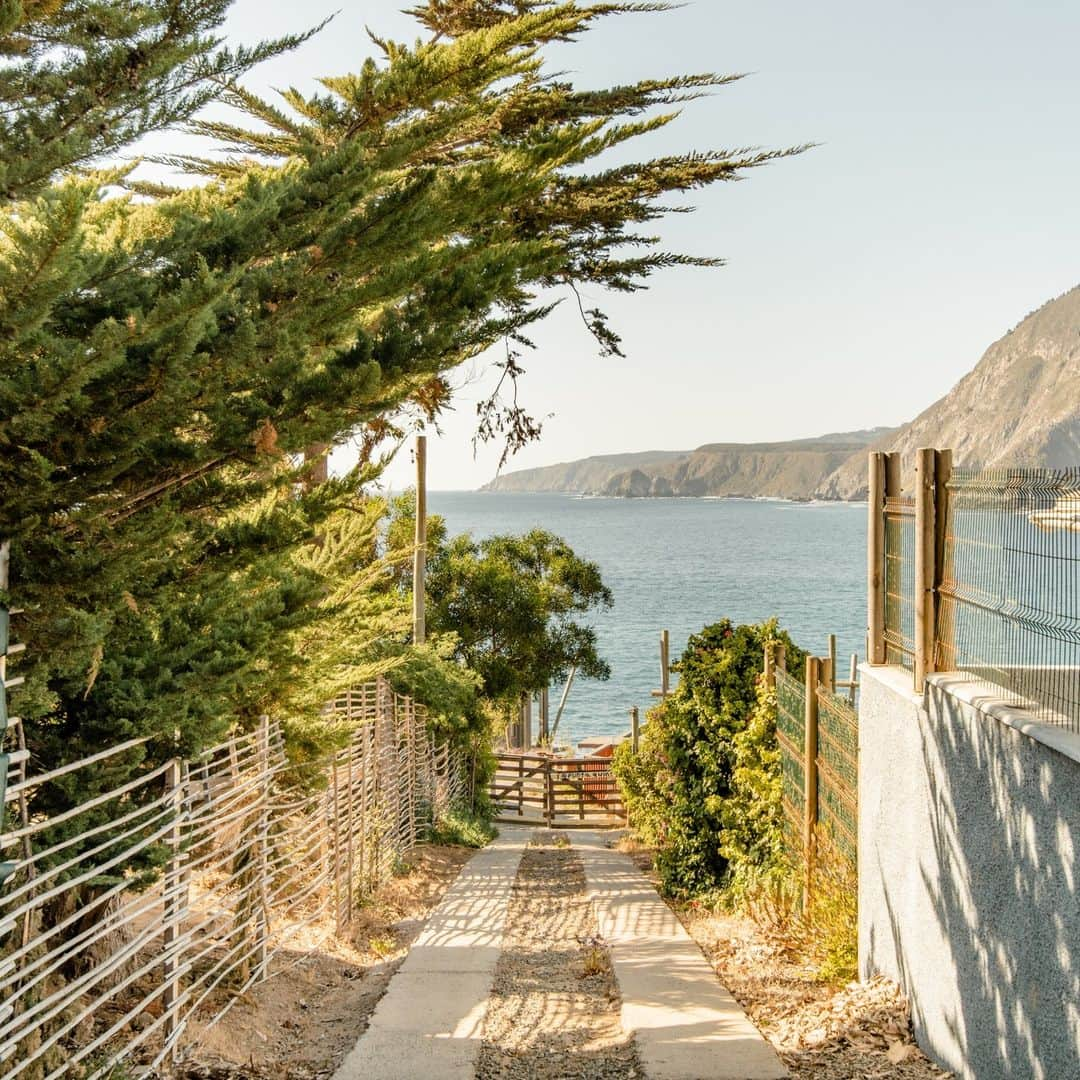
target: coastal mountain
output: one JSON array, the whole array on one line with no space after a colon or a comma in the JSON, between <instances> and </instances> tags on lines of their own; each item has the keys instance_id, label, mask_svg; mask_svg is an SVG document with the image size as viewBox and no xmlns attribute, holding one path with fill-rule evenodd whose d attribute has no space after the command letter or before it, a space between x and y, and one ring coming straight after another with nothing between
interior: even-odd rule
<instances>
[{"instance_id":1,"label":"coastal mountain","mask_svg":"<svg viewBox=\"0 0 1080 1080\"><path fill-rule=\"evenodd\" d=\"M900 451L904 456L904 476L911 476L914 451L921 447L952 448L955 463L971 469L1004 465L1059 468L1080 463L1080 286L1040 307L988 349L976 367L947 394L910 423L874 443L873 449ZM813 491L819 498L854 499L866 496L866 454L855 454Z\"/></svg>"},{"instance_id":2,"label":"coastal mountain","mask_svg":"<svg viewBox=\"0 0 1080 1080\"><path fill-rule=\"evenodd\" d=\"M593 457L562 464L510 473L494 479L482 490L502 492L558 492L633 497L708 496L806 498L854 454L888 434L888 429L879 428L787 442L749 444L727 443L708 444L691 451L660 451Z\"/></svg>"},{"instance_id":3,"label":"coastal mountain","mask_svg":"<svg viewBox=\"0 0 1080 1080\"><path fill-rule=\"evenodd\" d=\"M1080 286L1038 308L987 350L976 367L947 394L902 428L879 428L788 442L754 444L712 443L691 451L659 451L596 457L498 476L484 491L559 492L635 497L694 496L740 496L852 500L866 498L866 450L900 451L904 456L904 476L912 475L914 450L924 446L953 449L955 463L972 469L1002 465L1058 468L1080 463Z\"/></svg>"}]
</instances>

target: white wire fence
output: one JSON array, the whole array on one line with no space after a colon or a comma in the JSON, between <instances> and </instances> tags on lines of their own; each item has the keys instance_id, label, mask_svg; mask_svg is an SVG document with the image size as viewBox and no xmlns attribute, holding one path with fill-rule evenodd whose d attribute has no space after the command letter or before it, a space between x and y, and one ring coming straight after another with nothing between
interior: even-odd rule
<instances>
[{"instance_id":1,"label":"white wire fence","mask_svg":"<svg viewBox=\"0 0 1080 1080\"><path fill-rule=\"evenodd\" d=\"M203 1032L222 1016L237 997L271 973L271 960L282 951L309 951L317 945L310 928L344 933L361 896L386 880L432 822L466 794L466 772L458 755L431 735L426 710L381 681L354 690L331 707L354 728L348 747L321 762L290 763L279 726L267 722L188 761L174 760L121 785L100 790L109 768L142 751L137 739L39 776L28 775L24 763L13 773L5 798L6 822L0 837L0 859L14 862L14 872L0 889L0 1080L44 1080L67 1075L106 1077L122 1062L130 1072L150 1075L184 1045L185 1026L195 1015Z\"/></svg>"}]
</instances>

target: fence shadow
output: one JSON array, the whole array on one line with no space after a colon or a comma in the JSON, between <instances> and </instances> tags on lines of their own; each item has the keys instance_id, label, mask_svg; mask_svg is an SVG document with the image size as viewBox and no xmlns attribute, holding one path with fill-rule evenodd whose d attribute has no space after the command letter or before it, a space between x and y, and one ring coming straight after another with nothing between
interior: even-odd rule
<instances>
[{"instance_id":1,"label":"fence shadow","mask_svg":"<svg viewBox=\"0 0 1080 1080\"><path fill-rule=\"evenodd\" d=\"M912 1005L917 1028L925 1032L944 1027L964 1056L964 1076L1001 1080L1030 1077L1045 1080L1080 1075L1080 903L1074 831L1080 819L1080 766L935 687L930 688L922 760L928 791L927 816L932 857L922 860L918 873L949 953L938 961L903 956L915 943L894 899L885 891L901 980L916 989L936 962L942 981L955 980L954 1005L939 1016L926 1015L916 991Z\"/></svg>"}]
</instances>

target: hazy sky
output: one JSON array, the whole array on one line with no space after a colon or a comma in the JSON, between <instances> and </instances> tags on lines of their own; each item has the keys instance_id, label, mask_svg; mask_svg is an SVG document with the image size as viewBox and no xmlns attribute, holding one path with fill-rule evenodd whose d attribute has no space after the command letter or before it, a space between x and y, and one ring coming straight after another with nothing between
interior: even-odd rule
<instances>
[{"instance_id":1,"label":"hazy sky","mask_svg":"<svg viewBox=\"0 0 1080 1080\"><path fill-rule=\"evenodd\" d=\"M610 19L580 42L554 53L554 65L588 85L694 71L750 72L753 76L687 108L681 119L635 152L820 143L817 149L696 196L697 213L669 222L664 240L675 249L727 258L724 269L670 271L636 298L589 296L605 305L625 339L627 359L601 359L568 304L535 335L541 348L526 358L525 404L547 420L542 441L518 455L509 468L546 464L598 453L796 437L905 421L949 389L978 359L985 347L1039 304L1080 282L1080 78L1076 65L1080 6L1074 2L933 2L883 3L695 0L674 13ZM303 27L338 9L336 20L305 48L265 66L250 82L254 86L309 85L314 76L353 70L371 51L364 25L384 36L412 39L415 27L394 2L238 0L227 30L238 41ZM432 488L474 488L492 476L498 451L473 452L474 404L491 375L477 363L439 437L429 440ZM396 484L411 474L405 452L389 474Z\"/></svg>"}]
</instances>

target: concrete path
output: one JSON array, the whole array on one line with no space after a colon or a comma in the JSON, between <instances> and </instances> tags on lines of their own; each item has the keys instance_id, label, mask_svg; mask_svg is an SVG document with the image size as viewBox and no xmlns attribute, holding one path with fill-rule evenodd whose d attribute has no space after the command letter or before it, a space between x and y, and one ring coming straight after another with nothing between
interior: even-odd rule
<instances>
[{"instance_id":1,"label":"concrete path","mask_svg":"<svg viewBox=\"0 0 1080 1080\"><path fill-rule=\"evenodd\" d=\"M601 834L576 834L571 841L583 860L588 888L596 906L601 936L611 948L616 978L622 995L622 1028L633 1033L648 1080L772 1080L789 1075L772 1047L747 1018L739 1005L719 981L712 967L680 922L629 857L608 848Z\"/></svg>"},{"instance_id":2,"label":"concrete path","mask_svg":"<svg viewBox=\"0 0 1080 1080\"><path fill-rule=\"evenodd\" d=\"M496 841L469 860L432 914L377 1007L367 1030L335 1074L334 1080L473 1080L481 1043L481 1031L502 940L511 891L531 830L503 826Z\"/></svg>"},{"instance_id":3,"label":"concrete path","mask_svg":"<svg viewBox=\"0 0 1080 1080\"><path fill-rule=\"evenodd\" d=\"M630 858L608 848L602 834L578 833L570 840L583 861L588 890L596 908L602 939L609 945L622 999L621 1024L634 1037L647 1080L780 1080L788 1075L776 1054L725 989L695 943ZM430 917L425 928L393 978L366 1031L333 1078L339 1080L473 1080L482 1042L482 1031L516 874L532 830L504 825L497 840L470 860Z\"/></svg>"}]
</instances>

